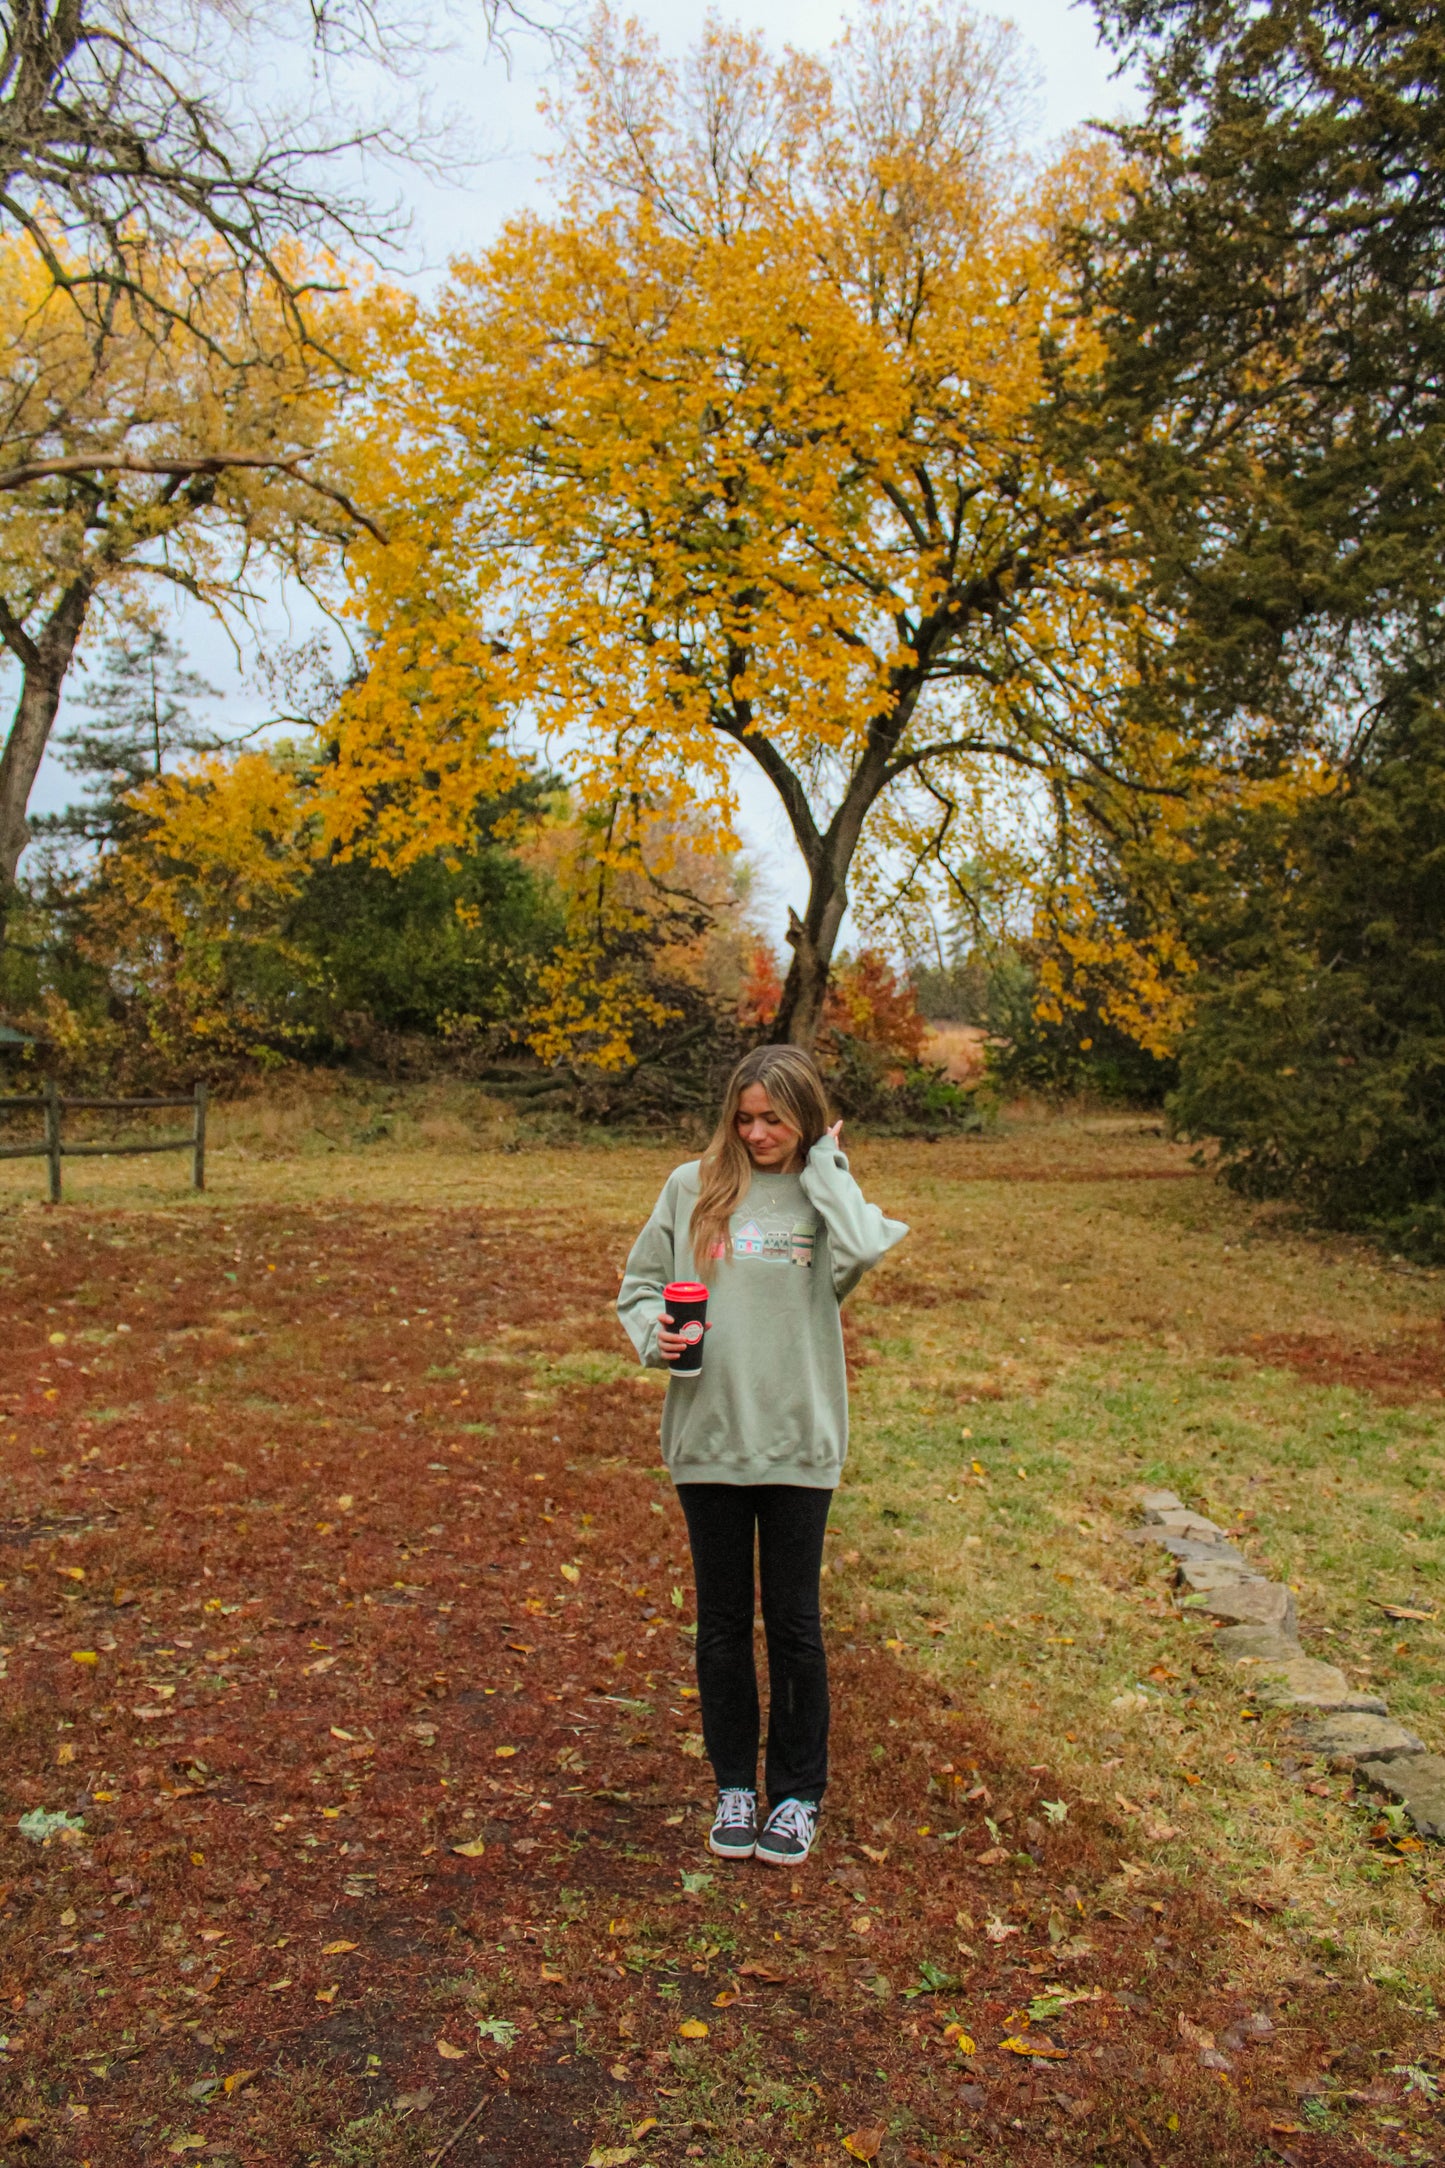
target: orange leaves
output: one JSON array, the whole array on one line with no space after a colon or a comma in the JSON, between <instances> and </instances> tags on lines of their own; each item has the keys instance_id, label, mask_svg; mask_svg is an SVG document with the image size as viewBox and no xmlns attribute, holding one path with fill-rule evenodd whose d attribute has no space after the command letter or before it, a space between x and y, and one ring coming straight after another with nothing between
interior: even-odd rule
<instances>
[{"instance_id":1,"label":"orange leaves","mask_svg":"<svg viewBox=\"0 0 1445 2168\"><path fill-rule=\"evenodd\" d=\"M1000 2044L1002 2050L1024 2057L1043 2059L1068 2059L1069 2051L1056 2045L1044 2035L1009 2035Z\"/></svg>"}]
</instances>

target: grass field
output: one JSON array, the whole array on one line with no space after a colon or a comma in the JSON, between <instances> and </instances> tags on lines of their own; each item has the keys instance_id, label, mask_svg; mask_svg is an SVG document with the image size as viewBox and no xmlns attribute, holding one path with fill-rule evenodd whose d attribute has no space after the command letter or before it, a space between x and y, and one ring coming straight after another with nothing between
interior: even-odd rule
<instances>
[{"instance_id":1,"label":"grass field","mask_svg":"<svg viewBox=\"0 0 1445 2168\"><path fill-rule=\"evenodd\" d=\"M220 1109L207 1197L188 1196L181 1159L74 1162L60 1212L38 1205L39 1163L0 1165L0 1455L7 1491L1 1594L7 2107L15 2159L375 2163L427 2158L481 2104L447 2159L521 2163L847 2161L1028 2163L1434 2160L1445 1872L1341 1775L1311 1765L1174 1606L1160 1554L1126 1542L1142 1484L1169 1484L1297 1589L1305 1644L1376 1686L1432 1748L1445 1748L1440 1624L1387 1620L1381 1603L1438 1609L1444 1341L1438 1280L1353 1245L1302 1237L1229 1199L1148 1121L1120 1115L1008 1122L983 1140L859 1145L855 1171L913 1234L850 1304L855 1439L828 1546L838 1754L823 1847L800 1879L707 1873L681 1523L653 1464L659 1385L636 1374L609 1308L622 1258L678 1147L540 1142L457 1092ZM15 1824L36 1807L85 1821L37 1846Z\"/></svg>"}]
</instances>

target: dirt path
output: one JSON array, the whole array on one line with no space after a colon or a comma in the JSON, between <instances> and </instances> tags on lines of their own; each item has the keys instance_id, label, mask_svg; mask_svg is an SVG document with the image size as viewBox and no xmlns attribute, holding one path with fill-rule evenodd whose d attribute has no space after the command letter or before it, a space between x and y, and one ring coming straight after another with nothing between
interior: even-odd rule
<instances>
[{"instance_id":1,"label":"dirt path","mask_svg":"<svg viewBox=\"0 0 1445 2168\"><path fill-rule=\"evenodd\" d=\"M244 1212L24 1218L6 1230L0 1284L0 1580L4 1745L0 1774L4 2157L117 2168L182 2159L351 2167L427 2160L474 2113L447 2160L545 2168L700 2159L734 2168L871 2158L887 2163L1336 2162L1435 2158L1428 2100L1388 2073L1417 2053L1352 2010L1349 1984L1312 1975L1289 2004L1262 2009L1249 1990L1251 1928L1198 1890L1156 1889L1091 1804L1061 1796L1040 1738L1035 1768L1004 1765L978 1708L925 1681L842 1610L830 1621L838 1731L824 1842L801 1876L724 1868L703 1851L710 1798L691 1686L690 1596L680 1515L655 1470L656 1389L622 1372L609 1271L507 1219L475 1213ZM1398 2117L1391 2150L1312 2133L1299 2095L1325 2057ZM37 1845L16 1829L37 1808L84 1822Z\"/></svg>"}]
</instances>

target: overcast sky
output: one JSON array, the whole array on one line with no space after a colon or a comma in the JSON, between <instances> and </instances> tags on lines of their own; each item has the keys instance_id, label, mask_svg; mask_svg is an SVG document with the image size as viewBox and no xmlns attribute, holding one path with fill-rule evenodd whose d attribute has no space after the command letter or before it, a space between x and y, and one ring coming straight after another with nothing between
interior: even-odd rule
<instances>
[{"instance_id":1,"label":"overcast sky","mask_svg":"<svg viewBox=\"0 0 1445 2168\"><path fill-rule=\"evenodd\" d=\"M507 63L487 49L481 31L458 27L450 49L427 62L422 83L439 115L456 117L485 154L451 184L409 170L379 172L370 177L378 197L402 196L412 220L409 259L401 274L422 289L437 282L451 257L481 249L509 214L545 194L539 159L547 138L536 108L547 57L536 44L517 40ZM1093 119L1115 118L1132 103L1097 40L1089 9L1065 0L1024 0L1008 12L1038 64L1037 136L1042 145ZM800 906L806 891L800 862L768 785L748 772L742 775L745 838L762 876L765 918L780 936L788 905ZM217 727L228 734L243 730L266 713L263 698L237 666L227 640L198 612L178 613L173 633L186 644L192 663L225 695ZM848 8L822 0L746 0L742 6L714 11L766 31L775 42L816 49L828 46L847 18ZM634 9L670 54L685 50L710 12L705 0L644 0ZM277 637L294 638L312 630L318 618L305 598L279 598L272 618ZM76 790L73 781L48 757L31 804L34 811L59 809ZM469 10L459 3L451 19L463 26ZM12 699L13 680L0 679Z\"/></svg>"}]
</instances>

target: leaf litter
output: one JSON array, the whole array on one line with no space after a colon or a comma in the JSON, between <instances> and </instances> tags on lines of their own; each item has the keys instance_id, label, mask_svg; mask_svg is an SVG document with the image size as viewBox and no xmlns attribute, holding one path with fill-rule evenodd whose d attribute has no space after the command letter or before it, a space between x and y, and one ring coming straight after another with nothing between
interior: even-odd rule
<instances>
[{"instance_id":1,"label":"leaf litter","mask_svg":"<svg viewBox=\"0 0 1445 2168\"><path fill-rule=\"evenodd\" d=\"M1128 1862L1095 1802L1040 1799L1038 1779L1000 1754L983 1711L867 1637L834 1635L835 1769L817 1855L800 1876L713 1870L704 1849L712 1795L679 1724L696 1720L682 1527L655 1467L656 1389L633 1380L555 1384L534 1399L529 1350L615 1348L606 1229L579 1287L577 1231L470 1212L206 1209L45 1219L45 1246L24 1214L3 1235L9 1368L0 1395L0 1460L19 1534L3 1588L8 1823L0 1854L7 2029L0 2072L14 2142L64 2145L81 2124L90 2168L200 2149L262 2167L357 2160L362 2139L402 2162L468 2131L498 2168L575 2168L580 2159L683 2162L702 2128L740 2164L855 2158L1027 2168L1174 2155L1242 2168L1279 2131L1309 2168L1368 2156L1342 2124L1349 2111L1428 2130L1439 2033L1306 1967L1285 2025L1250 2003L1251 1935L1207 1896ZM929 1828L922 1785L942 1744L997 1830L1041 1810L1043 1842L981 1858ZM49 1316L82 1303L129 1325L86 1364L52 1368ZM1342 2040L1376 2071L1367 2095L1341 2078L1327 2135L1314 2109ZM462 1360L476 1344L505 1347L508 1362ZM203 1332L221 1309L245 1334ZM205 2130L172 2121L178 2094Z\"/></svg>"}]
</instances>

